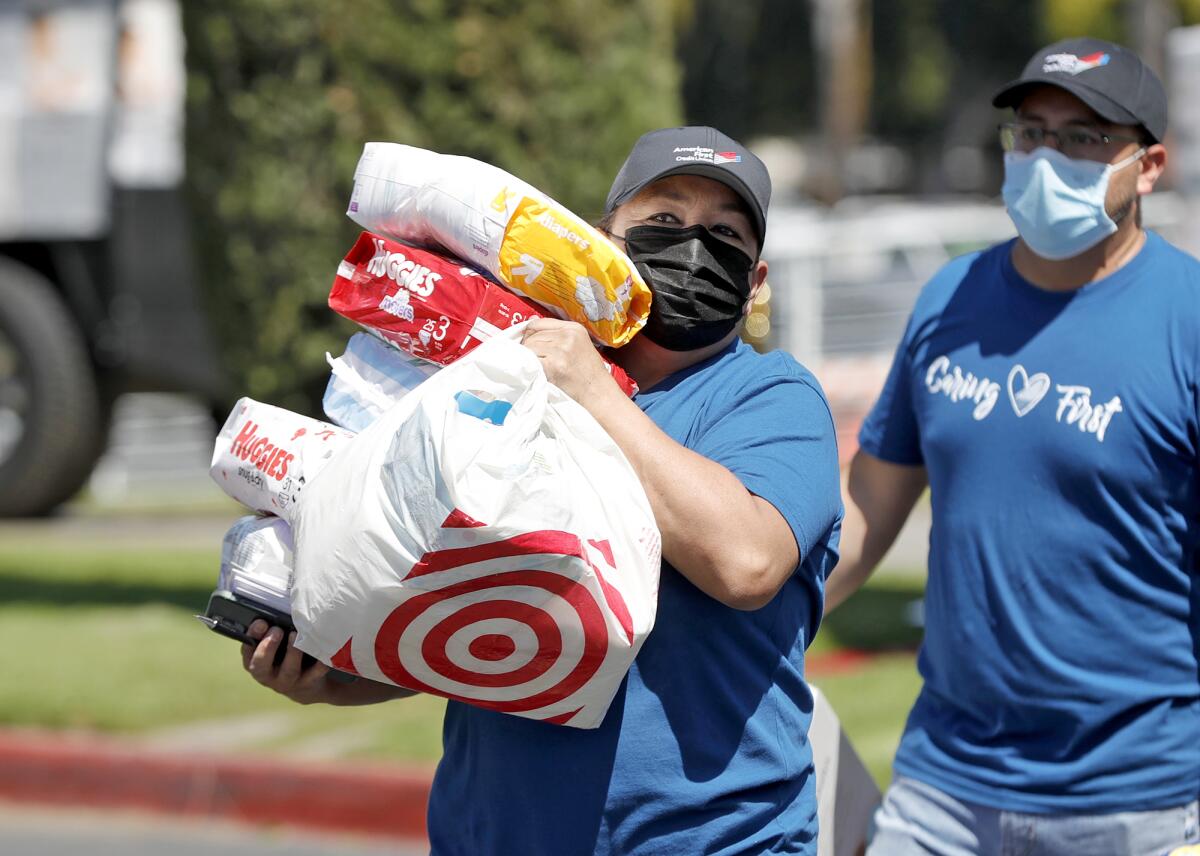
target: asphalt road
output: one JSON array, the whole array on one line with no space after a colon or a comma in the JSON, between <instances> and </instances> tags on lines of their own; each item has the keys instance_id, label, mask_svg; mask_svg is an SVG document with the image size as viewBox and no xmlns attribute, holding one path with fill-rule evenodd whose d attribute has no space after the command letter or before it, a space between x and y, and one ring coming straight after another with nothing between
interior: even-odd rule
<instances>
[{"instance_id":1,"label":"asphalt road","mask_svg":"<svg viewBox=\"0 0 1200 856\"><path fill-rule=\"evenodd\" d=\"M158 856L356 856L424 856L429 847L411 842L334 836L290 829L263 829L226 823L178 819L124 812L98 812L70 809L52 809L0 802L0 852L8 856Z\"/></svg>"}]
</instances>

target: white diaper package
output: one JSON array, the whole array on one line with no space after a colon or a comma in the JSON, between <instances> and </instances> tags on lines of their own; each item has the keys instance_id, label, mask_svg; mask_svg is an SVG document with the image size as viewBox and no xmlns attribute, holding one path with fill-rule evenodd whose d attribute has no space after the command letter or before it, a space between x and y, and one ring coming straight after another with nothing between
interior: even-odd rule
<instances>
[{"instance_id":1,"label":"white diaper package","mask_svg":"<svg viewBox=\"0 0 1200 856\"><path fill-rule=\"evenodd\" d=\"M323 399L324 413L334 423L357 434L363 430L410 391L436 372L441 366L402 352L373 335L364 332L355 334L348 341L345 352L336 358L326 354L332 372Z\"/></svg>"},{"instance_id":2,"label":"white diaper package","mask_svg":"<svg viewBox=\"0 0 1200 856\"><path fill-rule=\"evenodd\" d=\"M227 532L223 539L218 588L267 606L285 614L291 614L290 588L294 562L291 531L286 521L278 517L249 515L239 518Z\"/></svg>"},{"instance_id":3,"label":"white diaper package","mask_svg":"<svg viewBox=\"0 0 1200 856\"><path fill-rule=\"evenodd\" d=\"M342 428L245 397L237 402L217 437L209 475L231 497L253 511L289 518L296 500L305 485L312 480L334 454L356 436Z\"/></svg>"}]
</instances>

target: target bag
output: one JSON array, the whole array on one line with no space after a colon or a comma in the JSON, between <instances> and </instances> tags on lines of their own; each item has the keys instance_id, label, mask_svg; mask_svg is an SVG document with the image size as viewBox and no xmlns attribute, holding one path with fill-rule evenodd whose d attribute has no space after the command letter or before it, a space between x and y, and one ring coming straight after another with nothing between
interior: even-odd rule
<instances>
[{"instance_id":1,"label":"target bag","mask_svg":"<svg viewBox=\"0 0 1200 856\"><path fill-rule=\"evenodd\" d=\"M621 346L640 330L648 315L652 294L634 265L607 237L560 204L518 178L489 164L466 157L445 155L401 144L367 142L355 173L348 216L365 229L423 247L439 248L488 272L508 288L539 303L561 317L581 323L604 345Z\"/></svg>"},{"instance_id":2,"label":"target bag","mask_svg":"<svg viewBox=\"0 0 1200 856\"><path fill-rule=\"evenodd\" d=\"M517 341L521 327L487 341L416 388L343 448L300 496L292 519L296 565L291 595L298 647L336 669L506 713L581 728L597 727L654 621L660 564L660 538L646 494L623 453L584 408L546 380L537 356Z\"/></svg>"}]
</instances>

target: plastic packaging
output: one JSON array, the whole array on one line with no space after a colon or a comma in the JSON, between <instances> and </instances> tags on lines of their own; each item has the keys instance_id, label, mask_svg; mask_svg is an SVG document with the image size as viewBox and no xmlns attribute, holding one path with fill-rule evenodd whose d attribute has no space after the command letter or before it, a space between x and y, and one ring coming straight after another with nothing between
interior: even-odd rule
<instances>
[{"instance_id":1,"label":"plastic packaging","mask_svg":"<svg viewBox=\"0 0 1200 856\"><path fill-rule=\"evenodd\" d=\"M409 354L444 366L464 356L484 341L521 322L546 315L540 307L512 293L455 260L364 231L338 268L328 300L329 307ZM622 369L605 359L605 365L623 392L632 397L638 390L637 385Z\"/></svg>"},{"instance_id":2,"label":"plastic packaging","mask_svg":"<svg viewBox=\"0 0 1200 856\"><path fill-rule=\"evenodd\" d=\"M542 314L536 305L509 292L457 261L364 231L339 266L327 301L332 310L374 331L408 353L441 365L451 363L500 330Z\"/></svg>"},{"instance_id":3,"label":"plastic packaging","mask_svg":"<svg viewBox=\"0 0 1200 856\"><path fill-rule=\"evenodd\" d=\"M558 203L525 182L496 167L470 158L446 155L399 144L367 142L357 167L348 216L366 229L424 247L439 248L495 276L504 286L541 304L554 313L585 325L599 342L613 346L623 345L646 323L652 293L629 258L604 235Z\"/></svg>"},{"instance_id":4,"label":"plastic packaging","mask_svg":"<svg viewBox=\"0 0 1200 856\"><path fill-rule=\"evenodd\" d=\"M287 614L291 613L290 588L294 559L291 532L287 522L275 516L245 516L238 519L227 532L222 543L221 564L217 587Z\"/></svg>"},{"instance_id":5,"label":"plastic packaging","mask_svg":"<svg viewBox=\"0 0 1200 856\"><path fill-rule=\"evenodd\" d=\"M323 399L323 411L332 422L353 432L360 432L408 393L438 370L437 365L406 354L369 333L356 333L350 339L343 354L338 359L326 354L332 372Z\"/></svg>"},{"instance_id":6,"label":"plastic packaging","mask_svg":"<svg viewBox=\"0 0 1200 856\"><path fill-rule=\"evenodd\" d=\"M237 402L217 437L209 474L228 495L254 511L288 518L300 493L337 451L345 446L355 435L339 427L244 397Z\"/></svg>"}]
</instances>

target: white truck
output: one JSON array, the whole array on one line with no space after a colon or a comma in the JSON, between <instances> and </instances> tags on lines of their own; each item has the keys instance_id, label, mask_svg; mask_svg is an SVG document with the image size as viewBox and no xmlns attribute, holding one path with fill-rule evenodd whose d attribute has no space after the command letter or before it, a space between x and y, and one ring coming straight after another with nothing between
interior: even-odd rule
<instances>
[{"instance_id":1,"label":"white truck","mask_svg":"<svg viewBox=\"0 0 1200 856\"><path fill-rule=\"evenodd\" d=\"M82 488L106 444L113 400L124 391L192 392L217 407L222 398L223 381L196 285L182 183L184 173L183 120L185 81L183 37L177 0L4 0L0 5L0 517L47 514Z\"/></svg>"}]
</instances>

